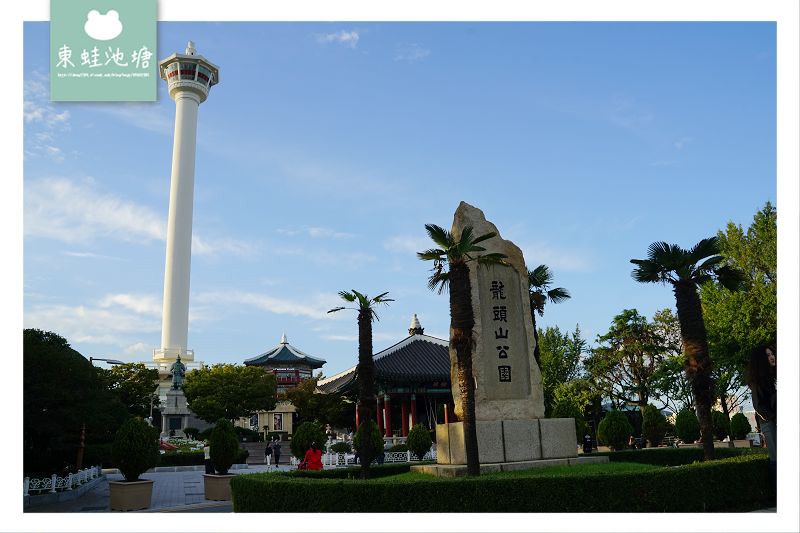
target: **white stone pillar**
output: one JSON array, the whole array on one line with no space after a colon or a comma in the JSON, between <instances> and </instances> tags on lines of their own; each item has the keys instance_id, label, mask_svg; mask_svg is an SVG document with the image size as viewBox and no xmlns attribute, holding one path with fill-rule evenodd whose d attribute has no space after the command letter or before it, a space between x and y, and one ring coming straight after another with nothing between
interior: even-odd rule
<instances>
[{"instance_id":1,"label":"white stone pillar","mask_svg":"<svg viewBox=\"0 0 800 533\"><path fill-rule=\"evenodd\" d=\"M185 356L187 345L191 250L197 119L200 100L194 92L180 91L175 96L176 109L167 238L161 350L180 353Z\"/></svg>"}]
</instances>

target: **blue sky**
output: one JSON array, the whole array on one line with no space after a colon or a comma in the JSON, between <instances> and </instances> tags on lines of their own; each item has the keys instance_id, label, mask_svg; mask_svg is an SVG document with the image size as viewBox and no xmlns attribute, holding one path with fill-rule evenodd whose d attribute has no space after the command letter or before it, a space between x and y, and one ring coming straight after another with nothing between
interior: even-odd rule
<instances>
[{"instance_id":1,"label":"blue sky","mask_svg":"<svg viewBox=\"0 0 800 533\"><path fill-rule=\"evenodd\" d=\"M541 323L569 330L578 324L591 342L624 307L648 314L675 304L669 288L637 284L631 279L629 258L643 258L650 243L661 239L688 247L732 221L746 225L766 201L776 202L775 137L775 25L770 23L401 23L159 23L159 59L184 48L189 38L221 71L221 80L199 111L189 345L204 362L240 362L276 344L284 331L296 347L328 361L323 370L328 376L355 364L357 349L355 315L324 313L339 302L335 292L353 288L373 294L388 291L396 300L374 326L376 351L404 338L412 313L417 313L427 333L445 337L449 323L447 299L426 290L427 267L413 253L429 246L422 225L430 222L449 227L459 200L479 206L504 236L520 244L530 267L545 262L573 298L547 308ZM68 104L48 102L48 27L46 23L25 23L24 325L62 333L83 355L147 361L159 342L174 105L160 84L157 104Z\"/></svg>"}]
</instances>

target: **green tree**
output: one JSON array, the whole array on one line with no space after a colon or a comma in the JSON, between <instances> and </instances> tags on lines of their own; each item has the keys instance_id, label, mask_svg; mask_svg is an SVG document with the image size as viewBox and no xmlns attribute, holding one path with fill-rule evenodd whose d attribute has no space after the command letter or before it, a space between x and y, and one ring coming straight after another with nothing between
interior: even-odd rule
<instances>
[{"instance_id":1,"label":"green tree","mask_svg":"<svg viewBox=\"0 0 800 533\"><path fill-rule=\"evenodd\" d=\"M301 460L305 458L305 453L311 448L312 444L316 443L318 449L323 450L326 440L326 433L321 423L314 421L302 423L295 431L290 444L290 448L292 453L296 458Z\"/></svg>"},{"instance_id":2,"label":"green tree","mask_svg":"<svg viewBox=\"0 0 800 533\"><path fill-rule=\"evenodd\" d=\"M642 433L648 442L650 447L656 447L660 444L667 432L667 422L666 418L659 409L652 405L646 405L642 410Z\"/></svg>"},{"instance_id":3,"label":"green tree","mask_svg":"<svg viewBox=\"0 0 800 533\"><path fill-rule=\"evenodd\" d=\"M274 374L259 366L242 366L230 364L217 364L212 366L187 372L183 389L190 408L201 419L210 422L223 418L230 420L250 416L259 411L269 411L275 407L277 386Z\"/></svg>"},{"instance_id":4,"label":"green tree","mask_svg":"<svg viewBox=\"0 0 800 533\"><path fill-rule=\"evenodd\" d=\"M151 415L151 401L153 407L159 407L160 401L157 392L159 378L158 369L148 369L143 363L126 363L113 366L109 369L96 368L96 370L100 378L105 382L105 386L115 394L123 405L125 405L131 415L146 418Z\"/></svg>"},{"instance_id":5,"label":"green tree","mask_svg":"<svg viewBox=\"0 0 800 533\"><path fill-rule=\"evenodd\" d=\"M221 475L226 475L228 471L235 461L239 451L239 445L233 425L230 420L224 418L220 418L212 430L209 438L210 454L210 458L216 472Z\"/></svg>"},{"instance_id":6,"label":"green tree","mask_svg":"<svg viewBox=\"0 0 800 533\"><path fill-rule=\"evenodd\" d=\"M116 432L129 415L116 396L107 389L88 360L70 346L66 339L55 333L34 329L24 329L23 334L23 464L25 472L31 474L51 474L62 469L67 465L75 465L82 430L85 426L85 446L87 450L103 446L110 448Z\"/></svg>"},{"instance_id":7,"label":"green tree","mask_svg":"<svg viewBox=\"0 0 800 533\"><path fill-rule=\"evenodd\" d=\"M537 349L541 345L539 364L541 372L546 417L550 417L553 407L556 389L560 386L577 378L580 374L582 356L587 349L587 343L581 336L580 328L577 324L572 334L562 333L558 327L548 327L538 333Z\"/></svg>"},{"instance_id":8,"label":"green tree","mask_svg":"<svg viewBox=\"0 0 800 533\"><path fill-rule=\"evenodd\" d=\"M614 410L608 412L598 426L597 436L599 441L604 444L615 450L620 450L625 448L632 433L633 429L627 417L622 411Z\"/></svg>"},{"instance_id":9,"label":"green tree","mask_svg":"<svg viewBox=\"0 0 800 533\"><path fill-rule=\"evenodd\" d=\"M419 460L423 460L424 455L430 450L432 443L430 432L423 424L415 424L410 430L408 434L406 443L409 449L416 455Z\"/></svg>"},{"instance_id":10,"label":"green tree","mask_svg":"<svg viewBox=\"0 0 800 533\"><path fill-rule=\"evenodd\" d=\"M656 394L655 376L663 360L662 340L655 332L650 322L635 309L626 309L614 317L611 327L607 333L598 337L598 345L584 364L587 371L597 385L612 401L615 406L634 405L643 408Z\"/></svg>"},{"instance_id":11,"label":"green tree","mask_svg":"<svg viewBox=\"0 0 800 533\"><path fill-rule=\"evenodd\" d=\"M678 437L682 442L689 444L697 440L701 435L699 420L693 409L683 409L676 415L675 424L675 430Z\"/></svg>"},{"instance_id":12,"label":"green tree","mask_svg":"<svg viewBox=\"0 0 800 533\"><path fill-rule=\"evenodd\" d=\"M158 430L150 425L139 417L131 417L123 424L116 433L113 443L113 455L116 464L126 481L137 481L140 475L156 465L159 457L158 442Z\"/></svg>"},{"instance_id":13,"label":"green tree","mask_svg":"<svg viewBox=\"0 0 800 533\"><path fill-rule=\"evenodd\" d=\"M375 371L373 357L373 345L372 324L374 320L380 320L375 309L380 305L386 306L394 300L387 297L388 291L374 297L370 297L355 290L348 291L340 291L339 295L345 302L358 304L356 308L344 307L339 307L329 310L328 313L336 312L346 309L357 310L359 353L359 359L356 371L356 377L359 393L358 409L360 422L373 421L376 407L375 384ZM370 440L366 440L365 445L360 453L361 469L361 476L365 479L369 477L369 466L380 450L372 448Z\"/></svg>"},{"instance_id":14,"label":"green tree","mask_svg":"<svg viewBox=\"0 0 800 533\"><path fill-rule=\"evenodd\" d=\"M715 393L720 402L723 412L729 419L729 411L740 404L748 392L744 379L744 371L751 350L760 344L774 342L777 334L777 212L768 201L761 210L756 213L751 224L746 230L730 221L724 230L717 233L721 254L729 265L743 273L743 282L740 291L730 291L719 283L711 282L703 284L700 291L704 318L708 335L709 355L713 363L713 372L716 386Z\"/></svg>"},{"instance_id":15,"label":"green tree","mask_svg":"<svg viewBox=\"0 0 800 533\"><path fill-rule=\"evenodd\" d=\"M653 377L654 388L660 400L675 413L686 407L694 408L694 399L691 385L684 371L684 361L683 348L680 331L680 324L676 315L667 307L655 313L652 322L653 330L660 339L663 359L660 364L655 370Z\"/></svg>"},{"instance_id":16,"label":"green tree","mask_svg":"<svg viewBox=\"0 0 800 533\"><path fill-rule=\"evenodd\" d=\"M630 259L636 266L631 275L637 282L670 284L675 296L685 356L685 371L692 385L700 423L705 460L713 459L714 455L711 407L714 390L711 361L708 352L708 343L698 286L716 279L723 287L733 290L738 289L742 278L739 272L726 264L723 256L719 255L719 244L716 236L702 240L688 251L677 245L664 242L657 242L650 245L647 260Z\"/></svg>"},{"instance_id":17,"label":"green tree","mask_svg":"<svg viewBox=\"0 0 800 533\"><path fill-rule=\"evenodd\" d=\"M542 264L533 269L528 271L528 287L533 328L536 343L534 349L534 356L537 364L540 364L540 354L538 332L536 322L536 313L542 318L546 303L549 302L556 304L572 297L566 289L560 287L556 288L550 288L553 282L553 275L548 266Z\"/></svg>"},{"instance_id":18,"label":"green tree","mask_svg":"<svg viewBox=\"0 0 800 533\"><path fill-rule=\"evenodd\" d=\"M296 409L297 417L296 424L312 421L318 421L325 424L329 424L333 427L342 428L348 427L352 423L353 413L352 404L346 402L341 394L330 394L320 393L315 390L320 377L315 377L303 381L296 387L289 390L285 393L285 399L291 402Z\"/></svg>"},{"instance_id":19,"label":"green tree","mask_svg":"<svg viewBox=\"0 0 800 533\"><path fill-rule=\"evenodd\" d=\"M456 354L457 376L460 395L462 420L465 440L465 452L467 464L467 476L479 476L480 471L475 420L474 382L472 364L474 316L472 304L472 291L469 275L469 263L473 262L479 265L490 265L503 264L506 255L498 253L483 253L487 250L478 244L496 236L493 231L475 238L471 225L461 229L460 237L436 225L426 223L425 228L429 236L438 248L429 249L417 254L419 259L433 262L432 272L428 282L429 289L438 290L439 295L445 290L449 290L451 324L450 345Z\"/></svg>"},{"instance_id":20,"label":"green tree","mask_svg":"<svg viewBox=\"0 0 800 533\"><path fill-rule=\"evenodd\" d=\"M583 438L587 431L587 426L584 416L584 410L585 404L579 396L568 386L563 384L560 388L556 390L554 402L551 417L556 418L573 418L575 422L577 442L582 442Z\"/></svg>"},{"instance_id":21,"label":"green tree","mask_svg":"<svg viewBox=\"0 0 800 533\"><path fill-rule=\"evenodd\" d=\"M734 414L731 418L730 427L731 434L733 439L741 440L746 438L747 434L751 432L752 428L748 420L742 412Z\"/></svg>"}]
</instances>

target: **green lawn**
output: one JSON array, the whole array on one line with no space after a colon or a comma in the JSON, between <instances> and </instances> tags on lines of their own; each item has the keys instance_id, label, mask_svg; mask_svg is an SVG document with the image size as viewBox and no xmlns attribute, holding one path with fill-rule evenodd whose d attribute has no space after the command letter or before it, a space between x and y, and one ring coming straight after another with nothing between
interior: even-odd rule
<instances>
[{"instance_id":1,"label":"green lawn","mask_svg":"<svg viewBox=\"0 0 800 533\"><path fill-rule=\"evenodd\" d=\"M608 463L579 465L571 466L565 465L497 473L483 474L479 477L486 479L529 478L544 477L559 477L580 476L596 474L608 474L652 471L664 467L638 463L610 462ZM408 472L401 474L381 478L387 480L410 481L431 479L433 475L413 472ZM438 478L442 479L461 479L459 478Z\"/></svg>"}]
</instances>

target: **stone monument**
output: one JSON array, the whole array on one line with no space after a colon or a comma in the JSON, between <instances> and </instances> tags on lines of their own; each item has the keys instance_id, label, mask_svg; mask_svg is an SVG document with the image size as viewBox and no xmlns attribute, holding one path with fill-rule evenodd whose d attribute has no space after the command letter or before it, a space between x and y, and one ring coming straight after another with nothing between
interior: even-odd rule
<instances>
[{"instance_id":1,"label":"stone monument","mask_svg":"<svg viewBox=\"0 0 800 533\"><path fill-rule=\"evenodd\" d=\"M175 362L171 365L169 373L172 379L172 385L166 394L166 400L162 409L162 427L161 436L170 436L185 437L184 429L188 427L188 423L191 413L188 407L187 401L182 389L186 370L186 366L181 361L180 355L178 355Z\"/></svg>"},{"instance_id":2,"label":"stone monument","mask_svg":"<svg viewBox=\"0 0 800 533\"><path fill-rule=\"evenodd\" d=\"M474 330L473 370L475 382L476 427L481 473L577 462L577 444L574 419L545 419L541 373L534 357L535 340L529 299L527 270L522 251L513 242L503 239L494 224L486 220L482 211L462 201L456 212L451 232L458 240L464 227L471 226L476 237L493 231L496 236L481 243L488 253L498 252L507 255L507 265L480 266L474 261L468 263L475 323ZM413 468L439 475L466 475L466 459L463 424L455 422L436 426L437 465L426 465ZM457 417L462 416L455 350L450 347L452 393Z\"/></svg>"}]
</instances>

